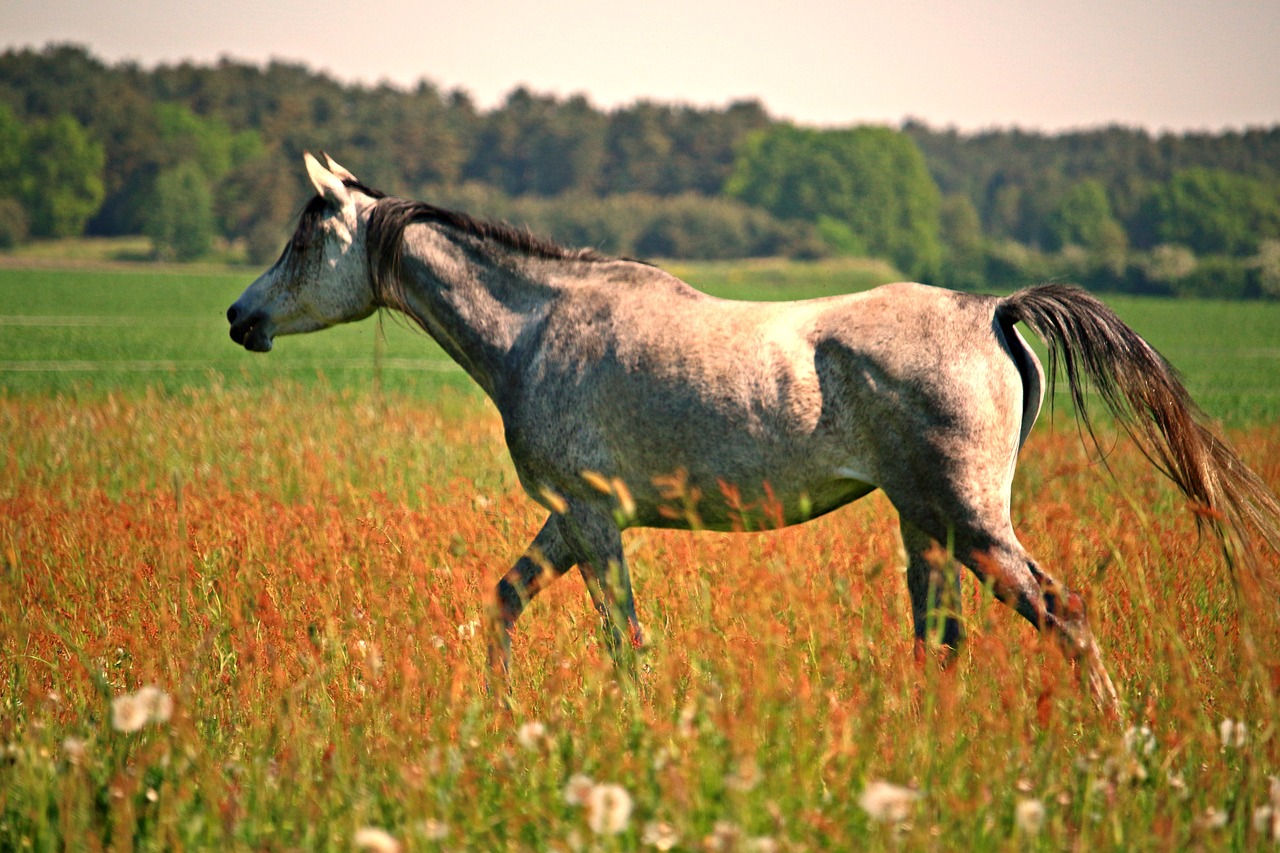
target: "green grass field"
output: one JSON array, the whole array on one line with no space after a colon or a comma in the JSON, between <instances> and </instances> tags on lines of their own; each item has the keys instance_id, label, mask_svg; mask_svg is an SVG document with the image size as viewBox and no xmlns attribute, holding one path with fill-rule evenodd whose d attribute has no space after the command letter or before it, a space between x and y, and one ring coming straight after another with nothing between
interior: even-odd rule
<instances>
[{"instance_id":1,"label":"green grass field","mask_svg":"<svg viewBox=\"0 0 1280 853\"><path fill-rule=\"evenodd\" d=\"M1118 440L1105 468L1090 457L1067 418L1044 419L1022 457L1012 503L1020 538L1056 576L1082 591L1125 709L1119 720L1098 711L1057 649L968 579L962 597L969 639L951 668L915 663L893 508L879 494L804 526L754 536L633 531L625 535L640 617L651 640L637 692L617 684L580 579L570 574L533 602L515 631L510 711L486 696L483 622L494 584L542 523L541 510L519 491L494 410L427 337L387 318L316 335L280 339L270 356L245 353L228 340L223 313L254 272L0 268L0 687L0 850L350 850L377 828L405 850L1063 850L1269 849L1280 825L1280 607L1246 583L1239 597L1212 542L1197 535L1193 511L1130 445ZM1189 386L1265 480L1280 485L1280 305L1108 300L1184 372ZM720 296L814 296L869 286L889 272L854 264L679 265L678 274ZM878 781L908 788L900 815L874 800ZM579 803L576 774L597 782Z\"/></svg>"},{"instance_id":2,"label":"green grass field","mask_svg":"<svg viewBox=\"0 0 1280 853\"><path fill-rule=\"evenodd\" d=\"M191 274L173 268L157 271L138 266L127 270L0 269L0 390L10 393L93 392L157 388L172 392L218 383L255 388L277 380L361 391L376 385L386 391L430 399L440 387L471 388L468 380L429 338L393 317L341 327L316 335L281 339L269 358L245 353L229 341L223 312L256 274L253 270ZM1182 371L1192 395L1214 417L1233 425L1280 419L1280 304L1111 298L1108 302ZM671 264L672 271L709 293L728 298L774 299L815 297L859 290L894 279L894 270L870 261L835 261L812 264L760 261L737 263Z\"/></svg>"}]
</instances>

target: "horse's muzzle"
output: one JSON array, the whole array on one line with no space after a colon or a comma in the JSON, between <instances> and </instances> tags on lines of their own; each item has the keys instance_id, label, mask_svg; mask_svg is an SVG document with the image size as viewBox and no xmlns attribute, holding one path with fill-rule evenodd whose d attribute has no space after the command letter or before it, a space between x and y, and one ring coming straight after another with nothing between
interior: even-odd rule
<instances>
[{"instance_id":1,"label":"horse's muzzle","mask_svg":"<svg viewBox=\"0 0 1280 853\"><path fill-rule=\"evenodd\" d=\"M244 314L234 305L227 311L227 318L231 325L230 336L233 341L251 352L266 352L271 350L273 342L269 329L269 323L266 316L260 312Z\"/></svg>"}]
</instances>

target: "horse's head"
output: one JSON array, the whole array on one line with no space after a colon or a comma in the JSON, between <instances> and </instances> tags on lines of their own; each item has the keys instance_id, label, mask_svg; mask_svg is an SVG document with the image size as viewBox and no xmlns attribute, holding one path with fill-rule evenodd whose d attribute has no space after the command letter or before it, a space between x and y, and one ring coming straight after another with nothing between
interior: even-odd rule
<instances>
[{"instance_id":1,"label":"horse's head","mask_svg":"<svg viewBox=\"0 0 1280 853\"><path fill-rule=\"evenodd\" d=\"M308 175L318 194L303 211L295 232L277 262L254 281L227 311L231 339L251 351L269 351L276 336L314 331L367 317L377 308L365 248L368 214L375 201L349 172L326 156L327 168L308 153L304 155Z\"/></svg>"}]
</instances>

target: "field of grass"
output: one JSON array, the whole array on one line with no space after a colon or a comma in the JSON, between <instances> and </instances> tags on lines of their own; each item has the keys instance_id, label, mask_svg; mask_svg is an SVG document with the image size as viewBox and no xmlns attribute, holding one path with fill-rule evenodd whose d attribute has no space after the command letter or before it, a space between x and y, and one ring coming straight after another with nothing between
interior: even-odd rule
<instances>
[{"instance_id":1,"label":"field of grass","mask_svg":"<svg viewBox=\"0 0 1280 853\"><path fill-rule=\"evenodd\" d=\"M358 392L376 389L431 400L442 386L472 392L470 381L429 338L392 316L336 328L319 335L282 338L268 358L244 352L229 341L224 313L257 272L251 269L208 268L195 272L181 268L116 265L108 269L0 268L0 393L74 393L78 395L157 388L171 393L219 384L235 388L259 388L276 381ZM1122 317L1156 345L1182 371L1192 395L1213 416L1233 426L1280 418L1280 303L1258 303L1109 298ZM719 297L763 299L810 298L864 289L896 278L893 270L875 261L837 260L809 264L768 260L743 262L673 263L668 268L694 285Z\"/></svg>"},{"instance_id":2,"label":"field of grass","mask_svg":"<svg viewBox=\"0 0 1280 853\"><path fill-rule=\"evenodd\" d=\"M1039 427L1020 463L1012 511L1022 539L1053 573L1082 591L1126 710L1118 721L1098 712L1057 650L970 581L964 590L969 640L950 669L915 663L893 508L878 495L803 527L750 536L639 531L625 535L640 616L652 641L636 693L617 685L580 580L571 574L534 601L516 629L510 711L486 696L483 618L494 585L543 520L515 482L495 412L427 339L389 320L362 324L280 342L269 357L244 354L227 339L222 313L253 273L0 269L0 280L0 642L0 849L134 849L351 850L361 829L380 828L410 850L1255 849L1268 843L1280 764L1280 611L1236 596L1213 542L1197 537L1193 513L1134 449L1119 441L1105 468L1092 460L1065 417ZM1244 456L1274 488L1280 485L1280 306L1111 300L1125 317L1168 354ZM711 290L741 295L762 275L808 296L829 292L840 270L681 268L679 273ZM881 780L913 792L901 815L880 821L865 796ZM587 804L570 803L575 773L620 786L632 809L624 816L616 789L599 788ZM150 685L166 697L140 709L126 698Z\"/></svg>"}]
</instances>

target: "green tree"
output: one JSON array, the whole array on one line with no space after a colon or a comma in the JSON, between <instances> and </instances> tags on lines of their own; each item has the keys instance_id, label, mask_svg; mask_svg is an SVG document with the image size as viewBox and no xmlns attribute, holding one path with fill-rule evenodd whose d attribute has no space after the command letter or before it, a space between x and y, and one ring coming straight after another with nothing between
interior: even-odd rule
<instances>
[{"instance_id":1,"label":"green tree","mask_svg":"<svg viewBox=\"0 0 1280 853\"><path fill-rule=\"evenodd\" d=\"M8 249L23 244L27 240L29 233L26 213L20 202L12 198L0 196L0 249Z\"/></svg>"},{"instance_id":2,"label":"green tree","mask_svg":"<svg viewBox=\"0 0 1280 853\"><path fill-rule=\"evenodd\" d=\"M666 132L671 144L671 154L664 169L666 177L658 189L666 195L691 191L708 196L720 195L732 171L740 144L749 134L767 128L772 122L762 104L754 99L732 102L724 110L712 111L681 107L672 111Z\"/></svg>"},{"instance_id":3,"label":"green tree","mask_svg":"<svg viewBox=\"0 0 1280 853\"><path fill-rule=\"evenodd\" d=\"M24 146L25 128L8 105L0 102L0 194L9 195L20 180Z\"/></svg>"},{"instance_id":4,"label":"green tree","mask_svg":"<svg viewBox=\"0 0 1280 853\"><path fill-rule=\"evenodd\" d=\"M1155 236L1159 242L1186 245L1198 254L1251 255L1257 252L1260 241L1270 237L1280 237L1280 201L1273 185L1261 180L1220 170L1196 167L1178 172L1165 184L1157 188L1149 199L1144 213L1153 221Z\"/></svg>"},{"instance_id":5,"label":"green tree","mask_svg":"<svg viewBox=\"0 0 1280 853\"><path fill-rule=\"evenodd\" d=\"M44 237L80 236L86 223L101 206L105 193L103 179L105 164L104 150L74 118L65 114L48 121L38 122L28 128L23 145L23 173L20 185L21 200L28 214L32 235Z\"/></svg>"},{"instance_id":6,"label":"green tree","mask_svg":"<svg viewBox=\"0 0 1280 853\"><path fill-rule=\"evenodd\" d=\"M669 133L672 112L665 106L649 101L639 101L629 107L617 111L610 116L606 136L605 187L609 193L625 193L636 192L662 194L672 189L667 173L673 157L673 142Z\"/></svg>"},{"instance_id":7,"label":"green tree","mask_svg":"<svg viewBox=\"0 0 1280 853\"><path fill-rule=\"evenodd\" d=\"M1099 180L1083 180L1071 186L1050 210L1046 218L1046 249L1059 250L1066 246L1079 246L1094 252L1103 251L1114 246L1118 240L1123 242L1123 229L1113 216L1106 189Z\"/></svg>"},{"instance_id":8,"label":"green tree","mask_svg":"<svg viewBox=\"0 0 1280 853\"><path fill-rule=\"evenodd\" d=\"M944 248L943 279L947 286L964 289L973 289L982 284L985 258L985 241L978 212L972 202L965 195L953 194L943 198L940 208L940 233Z\"/></svg>"},{"instance_id":9,"label":"green tree","mask_svg":"<svg viewBox=\"0 0 1280 853\"><path fill-rule=\"evenodd\" d=\"M215 206L220 230L229 239L242 241L249 261L253 263L268 263L280 254L286 238L291 217L297 212L299 190L296 184L296 173L280 166L276 158L263 155L236 168L217 189Z\"/></svg>"},{"instance_id":10,"label":"green tree","mask_svg":"<svg viewBox=\"0 0 1280 853\"><path fill-rule=\"evenodd\" d=\"M151 238L157 258L184 261L197 259L208 251L216 232L212 193L207 180L201 169L192 162L184 162L160 174L156 181L155 201L150 210L146 226L146 234Z\"/></svg>"},{"instance_id":11,"label":"green tree","mask_svg":"<svg viewBox=\"0 0 1280 853\"><path fill-rule=\"evenodd\" d=\"M213 185L219 183L235 168L261 155L263 146L258 134L252 131L233 132L226 122L217 116L206 117L200 116L186 106L178 103L159 103L155 107L159 138L156 154L160 169L168 169L187 161L195 162Z\"/></svg>"},{"instance_id":12,"label":"green tree","mask_svg":"<svg viewBox=\"0 0 1280 853\"><path fill-rule=\"evenodd\" d=\"M573 191L593 190L599 175L604 156L605 120L581 95L562 102L551 96L539 96L522 87L511 92L502 107L488 116L478 137L474 155L465 176L497 185L511 195L530 194L548 196Z\"/></svg>"},{"instance_id":13,"label":"green tree","mask_svg":"<svg viewBox=\"0 0 1280 853\"><path fill-rule=\"evenodd\" d=\"M937 275L942 257L939 229L940 194L915 143L908 136L885 127L866 126L842 130L816 130L781 124L748 138L725 189L728 194L764 208L779 218L817 222L824 216L845 224L870 254L889 258L908 275L925 278Z\"/></svg>"},{"instance_id":14,"label":"green tree","mask_svg":"<svg viewBox=\"0 0 1280 853\"><path fill-rule=\"evenodd\" d=\"M19 192L25 131L22 124L6 104L0 103L0 248L10 248L26 241L29 231L26 211L19 200L14 197Z\"/></svg>"}]
</instances>

